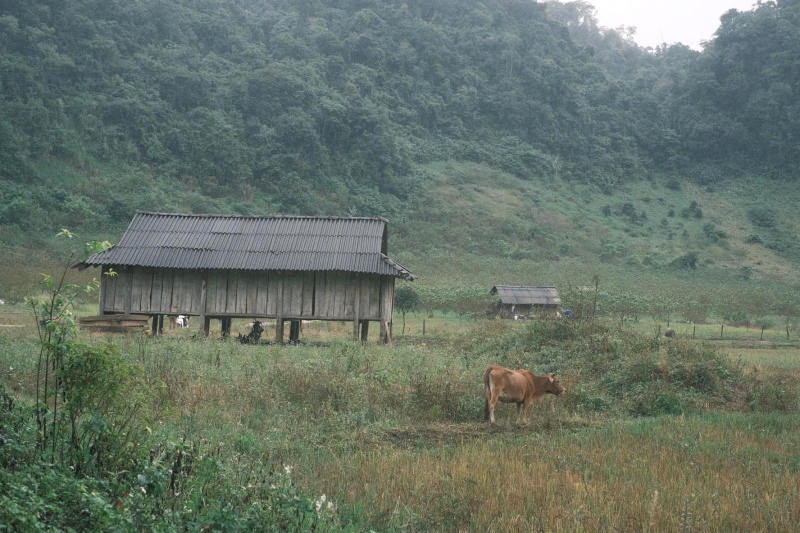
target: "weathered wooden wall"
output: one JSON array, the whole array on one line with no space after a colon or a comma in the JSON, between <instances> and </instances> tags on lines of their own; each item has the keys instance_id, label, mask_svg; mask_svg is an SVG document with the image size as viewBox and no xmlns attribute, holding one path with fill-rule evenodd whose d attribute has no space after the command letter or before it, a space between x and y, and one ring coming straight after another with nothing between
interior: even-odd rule
<instances>
[{"instance_id":1,"label":"weathered wooden wall","mask_svg":"<svg viewBox=\"0 0 800 533\"><path fill-rule=\"evenodd\" d=\"M116 277L102 276L101 301L101 313L184 314L203 316L213 316L335 320L391 320L394 286L393 278L373 275L337 272L273 272L168 270L137 268L118 268Z\"/></svg>"}]
</instances>

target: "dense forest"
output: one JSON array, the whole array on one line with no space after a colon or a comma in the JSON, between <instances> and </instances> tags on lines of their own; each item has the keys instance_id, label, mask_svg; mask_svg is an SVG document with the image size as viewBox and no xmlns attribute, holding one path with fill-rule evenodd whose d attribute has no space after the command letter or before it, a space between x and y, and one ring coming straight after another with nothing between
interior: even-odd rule
<instances>
[{"instance_id":1,"label":"dense forest","mask_svg":"<svg viewBox=\"0 0 800 533\"><path fill-rule=\"evenodd\" d=\"M431 183L423 166L436 161L467 161L523 179L558 179L611 193L629 182L682 178L704 186L743 176L795 181L800 157L800 1L761 1L751 12L727 11L714 37L700 53L680 44L644 50L620 32L598 26L590 2L538 3L531 0L404 0L172 0L0 0L0 241L11 247L28 245L64 226L92 235L117 235L136 210L384 216L397 223L416 217Z\"/></svg>"}]
</instances>

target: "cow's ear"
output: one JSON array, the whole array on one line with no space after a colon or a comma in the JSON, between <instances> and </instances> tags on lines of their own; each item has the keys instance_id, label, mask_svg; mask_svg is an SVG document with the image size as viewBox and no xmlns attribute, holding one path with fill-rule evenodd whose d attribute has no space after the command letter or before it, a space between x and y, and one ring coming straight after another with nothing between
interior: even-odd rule
<instances>
[{"instance_id":1,"label":"cow's ear","mask_svg":"<svg viewBox=\"0 0 800 533\"><path fill-rule=\"evenodd\" d=\"M549 380L552 384L554 382L555 378L555 374L552 374L552 372L549 376Z\"/></svg>"}]
</instances>

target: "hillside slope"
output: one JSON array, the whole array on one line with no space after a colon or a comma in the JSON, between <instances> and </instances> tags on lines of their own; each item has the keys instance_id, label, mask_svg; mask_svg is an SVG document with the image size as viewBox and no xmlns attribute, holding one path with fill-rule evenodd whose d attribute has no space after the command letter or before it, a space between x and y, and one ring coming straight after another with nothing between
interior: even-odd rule
<instances>
[{"instance_id":1,"label":"hillside slope","mask_svg":"<svg viewBox=\"0 0 800 533\"><path fill-rule=\"evenodd\" d=\"M540 4L525 0L406 2L343 0L334 2L269 0L156 1L0 2L0 241L8 251L1 261L0 291L21 292L62 248L50 237L64 226L88 238L117 239L137 209L205 213L383 216L390 220L391 248L424 275L420 287L460 283L476 291L490 282L562 280L583 284L596 273L642 289L685 276L720 283L793 283L798 262L796 194L800 73L789 45L800 33L800 5L780 1L724 16L716 38L702 54L678 46L646 52L612 31L597 27L588 4Z\"/></svg>"}]
</instances>

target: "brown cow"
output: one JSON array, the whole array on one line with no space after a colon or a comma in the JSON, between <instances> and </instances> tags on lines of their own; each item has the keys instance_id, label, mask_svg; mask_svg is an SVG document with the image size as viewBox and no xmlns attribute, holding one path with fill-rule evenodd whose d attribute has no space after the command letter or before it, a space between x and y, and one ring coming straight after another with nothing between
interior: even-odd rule
<instances>
[{"instance_id":1,"label":"brown cow","mask_svg":"<svg viewBox=\"0 0 800 533\"><path fill-rule=\"evenodd\" d=\"M507 403L517 403L517 423L523 423L523 419L527 420L528 412L531 404L535 401L541 400L547 393L558 395L565 391L557 377L553 374L546 376L538 376L527 370L513 370L495 365L486 368L484 375L485 397L485 417L492 425L496 422L494 412L498 400Z\"/></svg>"}]
</instances>

